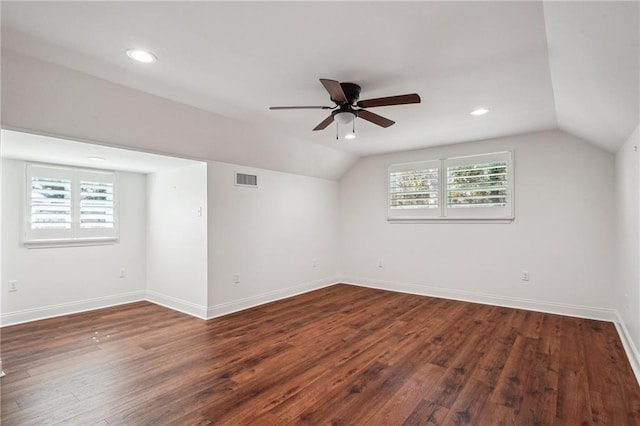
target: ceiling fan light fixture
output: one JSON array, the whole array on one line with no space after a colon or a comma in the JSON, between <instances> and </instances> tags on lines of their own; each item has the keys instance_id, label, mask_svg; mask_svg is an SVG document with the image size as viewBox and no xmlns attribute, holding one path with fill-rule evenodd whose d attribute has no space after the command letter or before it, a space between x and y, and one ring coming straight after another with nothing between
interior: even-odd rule
<instances>
[{"instance_id":1,"label":"ceiling fan light fixture","mask_svg":"<svg viewBox=\"0 0 640 426\"><path fill-rule=\"evenodd\" d=\"M152 63L157 61L157 57L152 53L148 51L140 49L130 49L126 51L128 57L136 61L144 63Z\"/></svg>"},{"instance_id":2,"label":"ceiling fan light fixture","mask_svg":"<svg viewBox=\"0 0 640 426\"><path fill-rule=\"evenodd\" d=\"M484 108L477 108L470 112L471 115L478 116L484 115L488 113L489 111L488 109Z\"/></svg>"},{"instance_id":3,"label":"ceiling fan light fixture","mask_svg":"<svg viewBox=\"0 0 640 426\"><path fill-rule=\"evenodd\" d=\"M342 125L346 125L350 124L354 121L355 117L355 114L351 112L340 112L335 114L334 118L338 123Z\"/></svg>"},{"instance_id":4,"label":"ceiling fan light fixture","mask_svg":"<svg viewBox=\"0 0 640 426\"><path fill-rule=\"evenodd\" d=\"M349 111L342 111L334 114L334 119L336 122L336 139L343 139L350 140L355 139L355 121L356 113Z\"/></svg>"}]
</instances>

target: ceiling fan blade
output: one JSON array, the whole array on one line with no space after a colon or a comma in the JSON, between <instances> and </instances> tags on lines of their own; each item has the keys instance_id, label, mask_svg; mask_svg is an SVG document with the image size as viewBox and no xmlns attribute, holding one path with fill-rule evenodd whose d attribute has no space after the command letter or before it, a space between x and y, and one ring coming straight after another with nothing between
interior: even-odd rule
<instances>
[{"instance_id":1,"label":"ceiling fan blade","mask_svg":"<svg viewBox=\"0 0 640 426\"><path fill-rule=\"evenodd\" d=\"M339 82L334 80L326 79L320 79L321 82L330 95L331 99L338 104L347 102L346 96Z\"/></svg>"},{"instance_id":2,"label":"ceiling fan blade","mask_svg":"<svg viewBox=\"0 0 640 426\"><path fill-rule=\"evenodd\" d=\"M319 124L313 129L314 131L326 129L325 128L334 121L334 119L333 115L329 115L328 117Z\"/></svg>"},{"instance_id":3,"label":"ceiling fan blade","mask_svg":"<svg viewBox=\"0 0 640 426\"><path fill-rule=\"evenodd\" d=\"M269 107L270 110L281 110L300 109L332 109L335 107L323 106L278 106L274 107Z\"/></svg>"},{"instance_id":4,"label":"ceiling fan blade","mask_svg":"<svg viewBox=\"0 0 640 426\"><path fill-rule=\"evenodd\" d=\"M395 122L386 118L366 110L357 110L357 116L372 123L382 127L386 128L396 123Z\"/></svg>"},{"instance_id":5,"label":"ceiling fan blade","mask_svg":"<svg viewBox=\"0 0 640 426\"><path fill-rule=\"evenodd\" d=\"M421 101L419 95L414 93L415 94L410 94L394 96L378 98L363 100L357 102L357 106L363 108L386 106L420 103Z\"/></svg>"}]
</instances>

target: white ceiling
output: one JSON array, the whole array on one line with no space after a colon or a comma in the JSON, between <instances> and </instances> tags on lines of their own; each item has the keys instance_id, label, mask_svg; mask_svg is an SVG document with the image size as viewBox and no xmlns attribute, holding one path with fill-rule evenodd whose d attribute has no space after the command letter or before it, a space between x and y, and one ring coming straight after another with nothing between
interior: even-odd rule
<instances>
[{"instance_id":1,"label":"white ceiling","mask_svg":"<svg viewBox=\"0 0 640 426\"><path fill-rule=\"evenodd\" d=\"M2 140L1 153L1 158L17 159L44 163L63 164L82 167L125 171L140 173L149 173L189 166L198 163L190 160L110 147L67 140L51 137L18 132L2 129L0 135ZM104 158L104 161L92 161L90 157Z\"/></svg>"},{"instance_id":2,"label":"white ceiling","mask_svg":"<svg viewBox=\"0 0 640 426\"><path fill-rule=\"evenodd\" d=\"M497 137L559 127L614 152L638 124L638 2L277 2L2 2L2 41L3 47L153 94L258 125L306 141L365 155ZM416 92L422 97L422 104L376 108L371 110L398 122L387 130L358 119L356 141L335 141L335 127L318 132L310 130L329 114L321 110L269 111L271 105L331 105L318 77L354 82L362 86L361 99ZM124 53L130 47L148 48L159 57L153 65L134 64ZM470 117L469 112L480 105L492 111L483 117Z\"/></svg>"}]
</instances>

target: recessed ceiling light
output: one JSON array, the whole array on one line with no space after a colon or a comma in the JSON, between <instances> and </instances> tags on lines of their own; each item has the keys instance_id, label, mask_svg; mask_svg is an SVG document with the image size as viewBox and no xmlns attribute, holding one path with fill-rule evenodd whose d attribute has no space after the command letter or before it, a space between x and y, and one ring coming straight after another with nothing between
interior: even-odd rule
<instances>
[{"instance_id":1,"label":"recessed ceiling light","mask_svg":"<svg viewBox=\"0 0 640 426\"><path fill-rule=\"evenodd\" d=\"M105 161L105 158L99 157L88 157L89 160L99 162Z\"/></svg>"},{"instance_id":2,"label":"recessed ceiling light","mask_svg":"<svg viewBox=\"0 0 640 426\"><path fill-rule=\"evenodd\" d=\"M345 135L345 139L351 140L356 138L356 135L353 133L349 133Z\"/></svg>"},{"instance_id":3,"label":"recessed ceiling light","mask_svg":"<svg viewBox=\"0 0 640 426\"><path fill-rule=\"evenodd\" d=\"M474 109L470 114L476 116L480 116L485 114L489 112L489 110L484 108L476 108L478 109Z\"/></svg>"},{"instance_id":4,"label":"recessed ceiling light","mask_svg":"<svg viewBox=\"0 0 640 426\"><path fill-rule=\"evenodd\" d=\"M151 63L156 61L157 57L153 53L140 49L129 49L126 53L130 58L143 63Z\"/></svg>"}]
</instances>

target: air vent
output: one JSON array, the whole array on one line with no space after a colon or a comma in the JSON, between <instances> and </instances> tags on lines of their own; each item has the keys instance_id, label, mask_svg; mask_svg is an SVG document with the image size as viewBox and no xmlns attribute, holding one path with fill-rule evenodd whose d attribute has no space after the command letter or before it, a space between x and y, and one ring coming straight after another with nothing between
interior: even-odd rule
<instances>
[{"instance_id":1,"label":"air vent","mask_svg":"<svg viewBox=\"0 0 640 426\"><path fill-rule=\"evenodd\" d=\"M257 187L257 176L248 174L238 173L236 172L235 176L236 176L235 182L237 186L242 186Z\"/></svg>"}]
</instances>

